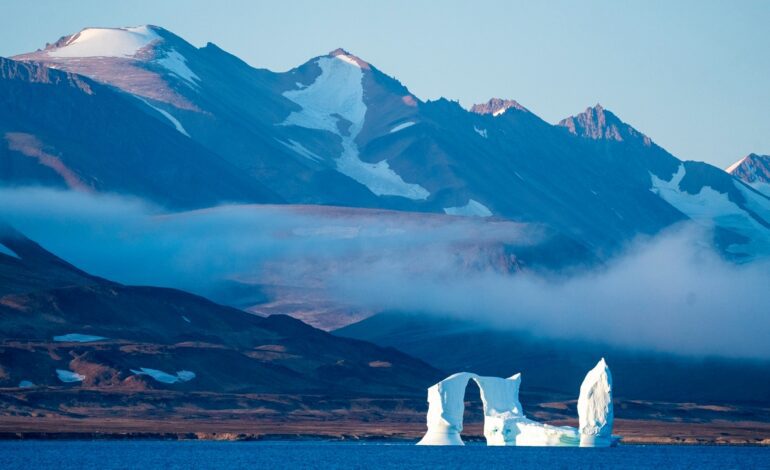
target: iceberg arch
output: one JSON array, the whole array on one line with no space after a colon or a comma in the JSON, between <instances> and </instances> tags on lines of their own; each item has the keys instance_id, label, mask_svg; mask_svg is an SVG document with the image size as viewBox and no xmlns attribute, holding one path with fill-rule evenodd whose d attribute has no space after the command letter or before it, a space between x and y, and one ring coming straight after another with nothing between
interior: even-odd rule
<instances>
[{"instance_id":1,"label":"iceberg arch","mask_svg":"<svg viewBox=\"0 0 770 470\"><path fill-rule=\"evenodd\" d=\"M586 376L581 386L578 402L579 428L554 426L531 420L525 416L518 396L521 382L521 374L516 374L508 378L488 377L466 372L456 373L428 388L427 432L417 445L464 445L460 434L463 428L465 389L470 380L474 380L480 390L484 415L484 435L489 446L563 446L606 447L616 442L612 435L613 414L612 403L612 377L603 357Z\"/></svg>"}]
</instances>

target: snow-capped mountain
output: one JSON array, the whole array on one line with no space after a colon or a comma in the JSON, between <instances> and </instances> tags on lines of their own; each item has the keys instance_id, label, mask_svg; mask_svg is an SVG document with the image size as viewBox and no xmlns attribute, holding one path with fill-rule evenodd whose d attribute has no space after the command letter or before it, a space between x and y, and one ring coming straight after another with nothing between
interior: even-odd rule
<instances>
[{"instance_id":1,"label":"snow-capped mountain","mask_svg":"<svg viewBox=\"0 0 770 470\"><path fill-rule=\"evenodd\" d=\"M340 48L283 73L254 68L210 43L198 49L172 33L156 26L112 29L88 28L35 52L14 57L14 61L32 62L89 78L122 91L121 103L129 102L185 143L215 155L242 177L287 203L308 203L434 212L468 216L491 216L545 224L607 255L637 234L651 234L686 218L717 227L717 242L730 253L740 257L770 252L770 200L718 169L704 163L680 161L612 113L598 105L552 126L514 100L494 99L466 110L452 100L422 101L397 80L378 70L374 65ZM67 161L66 139L40 139ZM222 194L220 200L258 202L256 196ZM42 134L48 125L39 120L28 135ZM69 120L66 126L82 126Z\"/></svg>"},{"instance_id":2,"label":"snow-capped mountain","mask_svg":"<svg viewBox=\"0 0 770 470\"><path fill-rule=\"evenodd\" d=\"M770 197L770 156L766 155L759 155L752 153L734 163L725 170L728 173L743 181L758 191L769 197Z\"/></svg>"}]
</instances>

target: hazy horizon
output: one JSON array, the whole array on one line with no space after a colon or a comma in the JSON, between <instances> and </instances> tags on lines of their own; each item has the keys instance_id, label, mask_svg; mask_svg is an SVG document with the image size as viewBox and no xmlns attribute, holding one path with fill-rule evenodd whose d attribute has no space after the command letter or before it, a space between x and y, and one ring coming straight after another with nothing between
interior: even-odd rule
<instances>
[{"instance_id":1,"label":"hazy horizon","mask_svg":"<svg viewBox=\"0 0 770 470\"><path fill-rule=\"evenodd\" d=\"M681 159L705 161L723 168L749 153L770 154L770 91L762 78L770 75L770 39L763 29L770 19L770 3L749 0L736 6L726 2L642 2L626 4L598 1L586 3L554 2L547 4L490 1L472 5L454 1L437 8L429 2L391 2L369 6L347 1L324 2L232 2L223 8L200 1L155 3L142 0L108 6L92 0L61 3L50 1L6 4L0 22L0 56L10 56L44 47L46 43L90 26L114 27L141 24L161 25L199 47L210 41L254 66L283 71L341 46L397 78L422 100L444 98L458 100L464 107L495 97L515 99L552 124L599 102Z\"/></svg>"}]
</instances>

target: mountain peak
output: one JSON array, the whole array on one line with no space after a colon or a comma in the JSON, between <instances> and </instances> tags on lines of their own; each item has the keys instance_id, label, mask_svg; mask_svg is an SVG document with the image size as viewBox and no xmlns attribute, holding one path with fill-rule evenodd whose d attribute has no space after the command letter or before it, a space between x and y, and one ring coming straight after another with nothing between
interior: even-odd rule
<instances>
[{"instance_id":1,"label":"mountain peak","mask_svg":"<svg viewBox=\"0 0 770 470\"><path fill-rule=\"evenodd\" d=\"M47 45L45 51L47 56L57 58L119 57L129 58L134 57L143 49L155 42L161 40L161 33L166 31L156 26L148 25L140 25L142 26L111 28L93 27L85 28L77 33L63 37L53 44Z\"/></svg>"},{"instance_id":2,"label":"mountain peak","mask_svg":"<svg viewBox=\"0 0 770 470\"><path fill-rule=\"evenodd\" d=\"M370 69L370 64L357 56L353 54L342 48L338 48L328 53L328 57L336 58L357 66L363 69Z\"/></svg>"},{"instance_id":3,"label":"mountain peak","mask_svg":"<svg viewBox=\"0 0 770 470\"><path fill-rule=\"evenodd\" d=\"M748 183L770 183L770 155L760 155L755 153L751 153L728 167L725 171L730 174Z\"/></svg>"},{"instance_id":4,"label":"mountain peak","mask_svg":"<svg viewBox=\"0 0 770 470\"><path fill-rule=\"evenodd\" d=\"M475 104L470 108L470 112L483 115L490 114L496 117L504 113L509 109L515 109L521 111L528 112L530 111L515 100L496 98L492 98L485 103Z\"/></svg>"},{"instance_id":5,"label":"mountain peak","mask_svg":"<svg viewBox=\"0 0 770 470\"><path fill-rule=\"evenodd\" d=\"M595 106L586 108L584 112L567 118L560 121L557 125L565 128L572 134L595 140L612 140L616 141L639 140L645 145L649 147L652 143L650 138L624 122L613 113L598 103Z\"/></svg>"}]
</instances>

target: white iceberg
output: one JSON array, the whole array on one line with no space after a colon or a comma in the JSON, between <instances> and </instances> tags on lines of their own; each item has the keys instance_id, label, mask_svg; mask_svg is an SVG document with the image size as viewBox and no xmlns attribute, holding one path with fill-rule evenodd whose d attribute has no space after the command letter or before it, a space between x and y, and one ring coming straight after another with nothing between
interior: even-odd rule
<instances>
[{"instance_id":1,"label":"white iceberg","mask_svg":"<svg viewBox=\"0 0 770 470\"><path fill-rule=\"evenodd\" d=\"M463 428L463 419L465 390L471 379L479 386L484 415L484 433L488 446L561 446L604 447L612 445L615 441L612 436L613 415L610 370L603 359L588 373L582 385L578 402L579 428L553 426L532 420L525 416L518 397L522 374L517 374L509 378L487 377L465 372L455 374L428 388L427 432L417 445L464 445L460 435Z\"/></svg>"}]
</instances>

